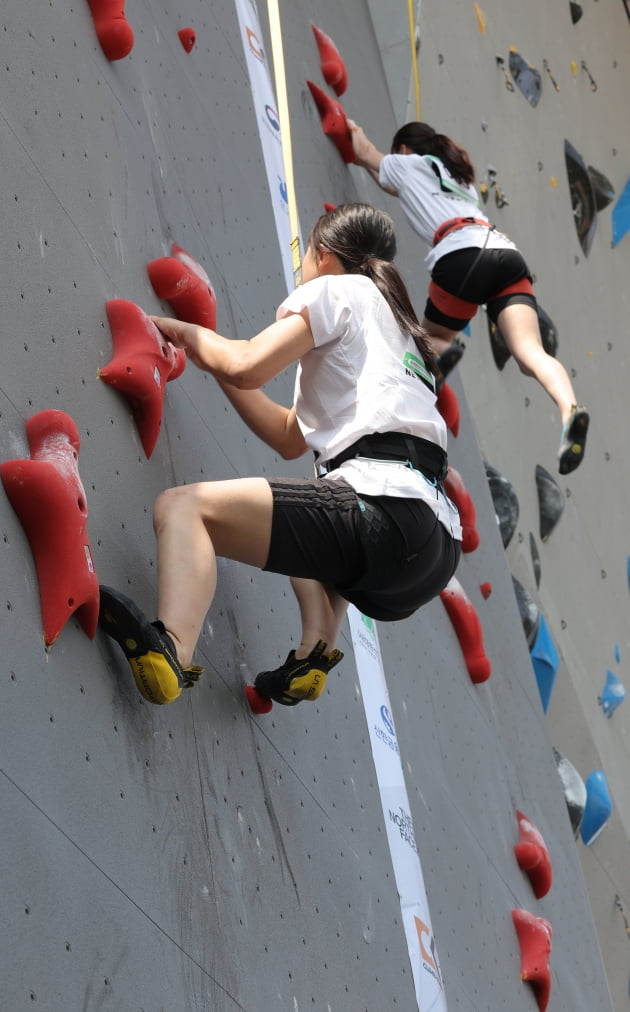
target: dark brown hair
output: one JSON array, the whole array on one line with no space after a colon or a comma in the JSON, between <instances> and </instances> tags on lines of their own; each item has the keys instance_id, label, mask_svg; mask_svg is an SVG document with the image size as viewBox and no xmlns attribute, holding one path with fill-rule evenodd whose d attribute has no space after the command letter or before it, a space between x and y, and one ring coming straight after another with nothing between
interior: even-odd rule
<instances>
[{"instance_id":1,"label":"dark brown hair","mask_svg":"<svg viewBox=\"0 0 630 1012\"><path fill-rule=\"evenodd\" d=\"M393 261L396 253L396 241L393 221L386 213L368 204L355 203L340 205L318 219L313 228L309 240L312 250L323 249L336 255L347 274L363 274L372 280L390 307L400 329L412 337L428 369L435 373L434 355L428 342L427 334L418 319L410 299L404 280Z\"/></svg>"},{"instance_id":2,"label":"dark brown hair","mask_svg":"<svg viewBox=\"0 0 630 1012\"><path fill-rule=\"evenodd\" d=\"M422 122L410 122L398 130L392 141L391 152L398 153L402 144L408 147L415 153L421 155L432 155L438 157L446 166L457 182L470 184L474 182L475 174L474 168L466 150L444 134L437 133L431 126Z\"/></svg>"}]
</instances>

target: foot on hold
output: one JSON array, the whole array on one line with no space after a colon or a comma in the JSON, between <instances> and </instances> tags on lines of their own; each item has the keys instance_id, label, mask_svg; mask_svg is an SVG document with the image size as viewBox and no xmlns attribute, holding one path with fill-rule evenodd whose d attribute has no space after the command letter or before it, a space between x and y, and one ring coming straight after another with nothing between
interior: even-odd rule
<instances>
[{"instance_id":1,"label":"foot on hold","mask_svg":"<svg viewBox=\"0 0 630 1012\"><path fill-rule=\"evenodd\" d=\"M183 688L190 688L199 678L203 669L196 666L182 668L177 658L174 643L161 622L150 623L141 611L130 598L109 587L100 586L100 601L99 624L104 631L119 644L126 656L134 676L138 689L144 698L153 704L167 704L179 697Z\"/></svg>"},{"instance_id":2,"label":"foot on hold","mask_svg":"<svg viewBox=\"0 0 630 1012\"><path fill-rule=\"evenodd\" d=\"M588 412L582 407L575 405L569 418L563 425L558 457L558 466L560 474L568 474L578 467L583 457L590 418Z\"/></svg>"},{"instance_id":3,"label":"foot on hold","mask_svg":"<svg viewBox=\"0 0 630 1012\"><path fill-rule=\"evenodd\" d=\"M277 669L260 673L255 679L254 688L261 695L287 706L293 706L304 700L315 700L321 695L325 687L328 672L342 660L344 654L335 648L328 657L323 655L328 645L320 640L306 658L296 659L294 649L289 653L285 662Z\"/></svg>"},{"instance_id":4,"label":"foot on hold","mask_svg":"<svg viewBox=\"0 0 630 1012\"><path fill-rule=\"evenodd\" d=\"M455 340L436 359L436 365L439 371L438 384L438 389L452 370L462 358L465 348L465 343Z\"/></svg>"}]
</instances>

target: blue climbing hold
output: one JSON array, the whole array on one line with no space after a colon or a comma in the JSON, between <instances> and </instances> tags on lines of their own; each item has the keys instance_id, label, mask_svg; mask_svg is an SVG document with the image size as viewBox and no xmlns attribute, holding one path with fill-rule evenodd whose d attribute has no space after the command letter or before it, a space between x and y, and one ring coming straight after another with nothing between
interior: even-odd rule
<instances>
[{"instance_id":1,"label":"blue climbing hold","mask_svg":"<svg viewBox=\"0 0 630 1012\"><path fill-rule=\"evenodd\" d=\"M612 812L612 803L605 773L599 769L590 774L585 783L587 794L586 804L580 832L583 843L588 846L592 845L609 822Z\"/></svg>"},{"instance_id":2,"label":"blue climbing hold","mask_svg":"<svg viewBox=\"0 0 630 1012\"><path fill-rule=\"evenodd\" d=\"M613 246L618 245L630 229L630 178L625 186L612 211L612 238Z\"/></svg>"},{"instance_id":3,"label":"blue climbing hold","mask_svg":"<svg viewBox=\"0 0 630 1012\"><path fill-rule=\"evenodd\" d=\"M531 657L544 712L547 712L554 685L559 664L559 656L543 614L541 612L537 635L531 650Z\"/></svg>"},{"instance_id":4,"label":"blue climbing hold","mask_svg":"<svg viewBox=\"0 0 630 1012\"><path fill-rule=\"evenodd\" d=\"M621 658L620 655L620 649L618 644L614 644L614 653L615 659L617 663L620 663Z\"/></svg>"},{"instance_id":5,"label":"blue climbing hold","mask_svg":"<svg viewBox=\"0 0 630 1012\"><path fill-rule=\"evenodd\" d=\"M608 669L606 683L599 701L605 716L609 719L617 707L624 701L626 694L625 688L617 676Z\"/></svg>"}]
</instances>

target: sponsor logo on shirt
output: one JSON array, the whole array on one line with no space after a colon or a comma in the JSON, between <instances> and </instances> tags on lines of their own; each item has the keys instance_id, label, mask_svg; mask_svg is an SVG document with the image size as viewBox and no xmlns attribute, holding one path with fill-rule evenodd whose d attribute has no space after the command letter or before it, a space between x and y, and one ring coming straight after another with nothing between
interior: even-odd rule
<instances>
[{"instance_id":1,"label":"sponsor logo on shirt","mask_svg":"<svg viewBox=\"0 0 630 1012\"><path fill-rule=\"evenodd\" d=\"M417 378L427 385L435 392L435 379L427 369L422 359L410 352L406 352L403 357L402 361L406 375Z\"/></svg>"}]
</instances>

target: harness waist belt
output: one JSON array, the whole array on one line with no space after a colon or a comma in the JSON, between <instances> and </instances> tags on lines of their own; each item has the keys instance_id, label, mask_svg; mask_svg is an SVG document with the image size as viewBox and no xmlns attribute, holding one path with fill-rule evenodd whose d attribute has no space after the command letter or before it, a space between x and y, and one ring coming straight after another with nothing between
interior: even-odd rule
<instances>
[{"instance_id":1,"label":"harness waist belt","mask_svg":"<svg viewBox=\"0 0 630 1012\"><path fill-rule=\"evenodd\" d=\"M480 219L472 217L458 217L446 221L436 230L433 240L433 246L434 246L452 232L472 224L481 225L491 230L495 227L491 223L484 219Z\"/></svg>"},{"instance_id":2,"label":"harness waist belt","mask_svg":"<svg viewBox=\"0 0 630 1012\"><path fill-rule=\"evenodd\" d=\"M396 461L407 463L433 481L440 483L445 480L448 467L447 453L435 443L429 440L409 434L394 432L372 434L362 437L330 460L318 463L318 467L324 468L326 473L331 471L347 460L357 457L365 457L370 459Z\"/></svg>"}]
</instances>

